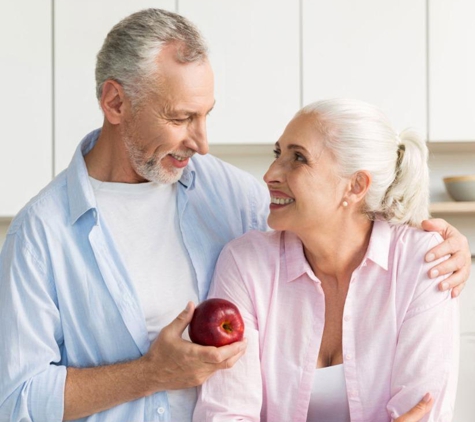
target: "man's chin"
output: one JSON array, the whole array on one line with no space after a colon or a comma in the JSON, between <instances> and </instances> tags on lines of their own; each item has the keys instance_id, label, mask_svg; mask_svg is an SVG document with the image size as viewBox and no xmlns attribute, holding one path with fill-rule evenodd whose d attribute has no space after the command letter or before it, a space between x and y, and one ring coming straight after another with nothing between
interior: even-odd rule
<instances>
[{"instance_id":1,"label":"man's chin","mask_svg":"<svg viewBox=\"0 0 475 422\"><path fill-rule=\"evenodd\" d=\"M178 182L182 176L183 172L183 169L177 169L172 172L168 171L162 171L157 174L153 174L147 175L150 177L146 177L149 181L162 184L172 184Z\"/></svg>"}]
</instances>

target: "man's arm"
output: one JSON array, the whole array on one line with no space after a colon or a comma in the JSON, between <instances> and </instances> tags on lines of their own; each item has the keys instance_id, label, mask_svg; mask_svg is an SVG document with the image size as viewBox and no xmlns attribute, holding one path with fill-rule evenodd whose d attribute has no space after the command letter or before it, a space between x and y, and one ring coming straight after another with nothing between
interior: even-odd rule
<instances>
[{"instance_id":1,"label":"man's arm","mask_svg":"<svg viewBox=\"0 0 475 422\"><path fill-rule=\"evenodd\" d=\"M121 404L161 391L188 388L200 385L211 375L218 370L232 367L245 351L246 342L238 342L220 348L199 346L182 339L181 335L191 320L194 310L194 305L190 302L187 307L173 322L163 329L145 356L134 361L106 366L82 369L68 368L65 389L64 420L76 419L88 416Z\"/></svg>"},{"instance_id":2,"label":"man's arm","mask_svg":"<svg viewBox=\"0 0 475 422\"><path fill-rule=\"evenodd\" d=\"M436 278L441 275L453 273L449 277L439 284L439 289L443 291L452 288L452 297L457 297L463 289L470 275L471 259L471 255L467 238L464 236L455 228L442 219L430 219L422 222L422 228L427 231L435 231L441 234L445 241L430 250L425 256L426 262L431 262L447 255L451 255L449 259L442 262L430 269L429 273L429 277Z\"/></svg>"}]
</instances>

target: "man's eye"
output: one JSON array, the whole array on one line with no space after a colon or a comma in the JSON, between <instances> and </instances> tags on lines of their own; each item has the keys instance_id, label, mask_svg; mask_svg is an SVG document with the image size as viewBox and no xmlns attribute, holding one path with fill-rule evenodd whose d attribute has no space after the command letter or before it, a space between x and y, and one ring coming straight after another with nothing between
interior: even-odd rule
<instances>
[{"instance_id":1,"label":"man's eye","mask_svg":"<svg viewBox=\"0 0 475 422\"><path fill-rule=\"evenodd\" d=\"M274 151L273 149L273 152L274 158L278 158L280 155L280 151L275 149Z\"/></svg>"},{"instance_id":2,"label":"man's eye","mask_svg":"<svg viewBox=\"0 0 475 422\"><path fill-rule=\"evenodd\" d=\"M183 124L189 121L190 119L190 117L185 117L187 118L183 118L177 119L178 118L172 119L170 119L171 122L175 124Z\"/></svg>"}]
</instances>

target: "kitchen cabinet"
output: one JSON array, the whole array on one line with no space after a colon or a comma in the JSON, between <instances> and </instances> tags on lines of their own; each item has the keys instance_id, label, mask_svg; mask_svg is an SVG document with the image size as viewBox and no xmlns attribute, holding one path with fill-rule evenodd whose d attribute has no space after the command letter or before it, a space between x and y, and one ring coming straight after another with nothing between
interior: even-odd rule
<instances>
[{"instance_id":1,"label":"kitchen cabinet","mask_svg":"<svg viewBox=\"0 0 475 422\"><path fill-rule=\"evenodd\" d=\"M95 95L95 65L96 57L108 32L117 23L123 18L132 13L148 7L164 8L175 12L175 0L136 0L132 2L125 0L103 0L99 2L92 0L81 1L56 1L54 11L55 28L54 33L55 61L54 71L55 77L54 95L55 101L55 109L54 113L55 125L54 131L55 139L55 173L58 173L68 165L76 147L84 136L92 130L102 125L103 116Z\"/></svg>"},{"instance_id":2,"label":"kitchen cabinet","mask_svg":"<svg viewBox=\"0 0 475 422\"><path fill-rule=\"evenodd\" d=\"M349 1L345 0L333 0L329 2L316 2L312 0L302 0L303 100L304 104L326 98L343 97L360 99L379 106L388 116L395 129L400 131L409 126L418 129L425 137L427 128L426 9L426 0L404 0L393 2L374 0Z\"/></svg>"},{"instance_id":3,"label":"kitchen cabinet","mask_svg":"<svg viewBox=\"0 0 475 422\"><path fill-rule=\"evenodd\" d=\"M281 0L277 2L270 0L242 0L238 2L218 0L180 0L178 12L193 21L203 33L210 46L210 58L215 74L215 87L216 105L208 120L208 135L211 144L250 144L275 143L282 132L286 124L300 107L300 56L299 27L299 2L292 0Z\"/></svg>"},{"instance_id":4,"label":"kitchen cabinet","mask_svg":"<svg viewBox=\"0 0 475 422\"><path fill-rule=\"evenodd\" d=\"M0 161L0 218L13 215L52 178L52 145L51 141L52 107L52 57L51 34L51 0L26 0L21 2L15 1L1 1L0 6L0 37L1 41L0 68L0 90L2 94L2 100L0 104L0 113L2 117L2 126Z\"/></svg>"},{"instance_id":5,"label":"kitchen cabinet","mask_svg":"<svg viewBox=\"0 0 475 422\"><path fill-rule=\"evenodd\" d=\"M429 139L436 142L443 141L475 141L475 56L474 52L475 40L475 2L471 0L428 0L429 29Z\"/></svg>"}]
</instances>

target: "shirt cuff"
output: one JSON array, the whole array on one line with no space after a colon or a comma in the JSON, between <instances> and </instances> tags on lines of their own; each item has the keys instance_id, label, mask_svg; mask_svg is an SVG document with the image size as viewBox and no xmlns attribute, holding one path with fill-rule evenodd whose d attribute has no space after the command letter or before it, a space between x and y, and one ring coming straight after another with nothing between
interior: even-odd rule
<instances>
[{"instance_id":1,"label":"shirt cuff","mask_svg":"<svg viewBox=\"0 0 475 422\"><path fill-rule=\"evenodd\" d=\"M30 413L34 422L62 422L64 411L64 393L67 371L65 366L50 365L47 370L35 376L31 379L29 399L28 405Z\"/></svg>"}]
</instances>

